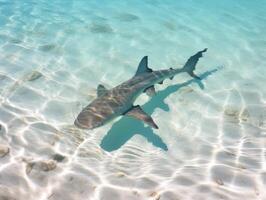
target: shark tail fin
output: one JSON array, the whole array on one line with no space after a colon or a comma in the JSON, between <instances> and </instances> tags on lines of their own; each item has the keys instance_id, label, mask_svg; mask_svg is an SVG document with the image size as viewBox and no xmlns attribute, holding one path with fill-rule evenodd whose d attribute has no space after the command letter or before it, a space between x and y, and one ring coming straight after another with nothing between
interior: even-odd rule
<instances>
[{"instance_id":1,"label":"shark tail fin","mask_svg":"<svg viewBox=\"0 0 266 200\"><path fill-rule=\"evenodd\" d=\"M196 65L199 59L200 58L204 55L201 55L208 50L207 49L206 47L204 50L198 52L194 55L189 58L185 64L182 69L183 72L187 72L188 74L194 78L199 79L201 78L196 75L195 75L194 71L196 67Z\"/></svg>"}]
</instances>

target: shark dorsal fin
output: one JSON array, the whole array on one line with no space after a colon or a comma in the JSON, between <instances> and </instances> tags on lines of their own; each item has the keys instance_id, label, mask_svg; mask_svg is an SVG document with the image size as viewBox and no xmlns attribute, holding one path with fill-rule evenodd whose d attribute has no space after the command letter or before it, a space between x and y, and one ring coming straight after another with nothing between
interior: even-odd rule
<instances>
[{"instance_id":1,"label":"shark dorsal fin","mask_svg":"<svg viewBox=\"0 0 266 200\"><path fill-rule=\"evenodd\" d=\"M106 87L101 84L99 84L97 88L97 95L98 97L104 95L108 90L105 88Z\"/></svg>"},{"instance_id":2,"label":"shark dorsal fin","mask_svg":"<svg viewBox=\"0 0 266 200\"><path fill-rule=\"evenodd\" d=\"M148 56L144 56L140 62L138 66L137 72L136 72L135 76L139 75L143 73L150 72L152 72L152 68L151 70L148 66Z\"/></svg>"},{"instance_id":3,"label":"shark dorsal fin","mask_svg":"<svg viewBox=\"0 0 266 200\"><path fill-rule=\"evenodd\" d=\"M131 117L133 117L144 122L150 126L156 129L158 129L158 127L153 120L151 116L150 116L146 113L144 112L140 106L133 106L129 111L124 114Z\"/></svg>"}]
</instances>

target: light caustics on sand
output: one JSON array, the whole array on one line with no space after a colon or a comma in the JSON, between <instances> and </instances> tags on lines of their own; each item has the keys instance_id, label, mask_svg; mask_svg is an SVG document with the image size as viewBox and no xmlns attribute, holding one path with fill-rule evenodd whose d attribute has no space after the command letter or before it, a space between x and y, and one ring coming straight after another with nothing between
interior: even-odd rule
<instances>
[{"instance_id":1,"label":"light caustics on sand","mask_svg":"<svg viewBox=\"0 0 266 200\"><path fill-rule=\"evenodd\" d=\"M140 2L132 1L74 1L16 1L0 0L0 199L33 200L84 200L136 200L211 199L242 200L265 199L266 171L266 139L265 36L266 6L264 1L215 1L207 0L201 3L195 0L179 2L167 0L163 2L146 0ZM103 84L108 88L112 88L131 78L136 70L136 63L144 55L149 55L149 64L154 71L171 67L182 68L188 56L204 47L208 47L208 51L197 65L195 72L202 80L193 79L184 72L172 80L165 80L163 85L155 84L156 94L152 99L143 94L135 102L151 117L160 129L155 129L136 119L124 116L93 130L82 130L75 127L73 122L80 111L97 97L96 84ZM217 64L224 67L217 69Z\"/></svg>"}]
</instances>

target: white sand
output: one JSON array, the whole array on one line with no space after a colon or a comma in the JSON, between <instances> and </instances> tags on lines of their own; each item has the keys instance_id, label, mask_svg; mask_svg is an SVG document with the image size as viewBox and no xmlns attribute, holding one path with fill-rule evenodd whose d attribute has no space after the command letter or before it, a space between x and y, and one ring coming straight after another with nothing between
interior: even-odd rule
<instances>
[{"instance_id":1,"label":"white sand","mask_svg":"<svg viewBox=\"0 0 266 200\"><path fill-rule=\"evenodd\" d=\"M0 1L0 168L0 200L89 200L144 200L148 199L163 200L195 199L200 200L229 199L266 200L266 91L265 32L266 26L265 4L261 1L203 1L191 1L180 3L153 1L123 3L119 1L102 3L81 1L57 1L53 3L46 1L31 2ZM136 121L123 121L119 119L103 127L90 131L78 130L73 126L73 122L79 111L95 97L95 89L100 82L110 88L130 78L135 72L138 63L142 56L149 55L150 68L157 69L182 66L188 57L206 47L210 48L197 65L197 74L203 74L210 70L218 69L202 81L205 87L204 91L194 82L185 85L166 95L161 92L153 104L144 94L138 101L141 105L145 105L160 128L153 130ZM188 75L179 75L172 81L167 80L163 85L156 86L156 90L163 90L169 86L183 83L191 79ZM114 142L112 152L105 151L105 142ZM113 131L115 126L120 127L127 126L118 132ZM124 134L131 136L125 141L120 141ZM167 146L168 151L162 150L162 145Z\"/></svg>"}]
</instances>

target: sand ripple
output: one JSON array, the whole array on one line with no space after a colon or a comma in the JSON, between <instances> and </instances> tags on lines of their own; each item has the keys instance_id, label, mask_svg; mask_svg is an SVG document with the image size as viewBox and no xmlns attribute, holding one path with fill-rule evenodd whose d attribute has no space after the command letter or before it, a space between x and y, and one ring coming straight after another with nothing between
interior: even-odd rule
<instances>
[{"instance_id":1,"label":"sand ripple","mask_svg":"<svg viewBox=\"0 0 266 200\"><path fill-rule=\"evenodd\" d=\"M96 200L132 200L225 199L266 199L266 127L265 50L265 3L254 1L203 1L165 2L145 0L140 3L121 1L100 3L96 1L59 1L17 2L2 0L0 4L0 175L0 200L34 200L38 199L61 200L91 199ZM144 55L149 55L151 68L158 69L182 66L188 57L205 47L210 49L199 64L197 71L203 78L202 82L194 81L184 74L155 87L159 93L151 100L143 94L138 101L148 113L152 115L160 129L154 130L137 121L125 117L93 131L79 130L73 126L74 120L80 110L96 96L96 88L99 83L112 87L131 77L135 72L139 59Z\"/></svg>"}]
</instances>

